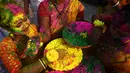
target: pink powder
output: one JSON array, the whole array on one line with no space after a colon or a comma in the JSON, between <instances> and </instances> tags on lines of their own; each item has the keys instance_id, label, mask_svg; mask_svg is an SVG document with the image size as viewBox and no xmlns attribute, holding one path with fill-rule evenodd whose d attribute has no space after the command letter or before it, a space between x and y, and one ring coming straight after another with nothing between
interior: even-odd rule
<instances>
[{"instance_id":1,"label":"pink powder","mask_svg":"<svg viewBox=\"0 0 130 73\"><path fill-rule=\"evenodd\" d=\"M22 13L24 13L23 9L21 7L17 6L14 4L8 4L6 7L15 15L16 15L21 12Z\"/></svg>"},{"instance_id":2,"label":"pink powder","mask_svg":"<svg viewBox=\"0 0 130 73\"><path fill-rule=\"evenodd\" d=\"M83 32L87 31L88 34L91 34L92 33L93 25L91 23L87 22L76 22L77 25L76 30L79 34L79 32Z\"/></svg>"}]
</instances>

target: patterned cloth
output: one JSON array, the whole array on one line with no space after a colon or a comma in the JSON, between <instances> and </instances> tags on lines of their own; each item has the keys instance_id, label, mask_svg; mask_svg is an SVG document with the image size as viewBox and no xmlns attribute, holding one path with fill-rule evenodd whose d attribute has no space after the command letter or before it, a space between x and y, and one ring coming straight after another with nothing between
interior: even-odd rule
<instances>
[{"instance_id":1,"label":"patterned cloth","mask_svg":"<svg viewBox=\"0 0 130 73\"><path fill-rule=\"evenodd\" d=\"M1 49L0 53L0 57L3 62L3 63L8 70L8 71L13 73L17 73L21 66L22 65L20 60L19 59L17 53L16 54L17 49L15 44L12 40L11 38L7 37L6 38L5 37L1 43L0 44L0 49L1 47L0 51Z\"/></svg>"},{"instance_id":2,"label":"patterned cloth","mask_svg":"<svg viewBox=\"0 0 130 73\"><path fill-rule=\"evenodd\" d=\"M81 12L84 10L84 6L77 0L65 0L64 3L60 4L52 4L54 3L48 0L44 0L39 6L38 15L41 16L48 16L50 17L50 21L52 34L60 30L63 26L64 25L70 24L71 22L76 21L76 16L80 14L78 13Z\"/></svg>"}]
</instances>

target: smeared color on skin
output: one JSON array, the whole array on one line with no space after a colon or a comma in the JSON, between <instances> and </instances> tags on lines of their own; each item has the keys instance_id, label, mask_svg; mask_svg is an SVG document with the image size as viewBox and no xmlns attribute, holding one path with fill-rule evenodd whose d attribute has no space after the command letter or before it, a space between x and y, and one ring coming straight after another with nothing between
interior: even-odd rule
<instances>
[{"instance_id":1,"label":"smeared color on skin","mask_svg":"<svg viewBox=\"0 0 130 73\"><path fill-rule=\"evenodd\" d=\"M19 15L13 16L13 17L10 23L11 26L14 27L18 24L15 23L20 20L23 20L24 18L24 14L22 13L17 14Z\"/></svg>"}]
</instances>

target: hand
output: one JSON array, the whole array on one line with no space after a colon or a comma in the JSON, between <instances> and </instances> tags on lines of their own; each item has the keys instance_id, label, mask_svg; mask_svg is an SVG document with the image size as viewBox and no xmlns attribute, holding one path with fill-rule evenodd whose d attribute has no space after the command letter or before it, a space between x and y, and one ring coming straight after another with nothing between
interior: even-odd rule
<instances>
[{"instance_id":1,"label":"hand","mask_svg":"<svg viewBox=\"0 0 130 73\"><path fill-rule=\"evenodd\" d=\"M51 40L51 34L49 33L41 32L39 33L40 39L40 41L44 43L46 43Z\"/></svg>"},{"instance_id":2,"label":"hand","mask_svg":"<svg viewBox=\"0 0 130 73\"><path fill-rule=\"evenodd\" d=\"M26 56L31 57L31 58L35 56L37 56L35 55L39 52L38 51L41 47L42 45L43 47L43 43L41 42L39 37L34 37L32 38L31 38L28 40L26 50L24 50Z\"/></svg>"}]
</instances>

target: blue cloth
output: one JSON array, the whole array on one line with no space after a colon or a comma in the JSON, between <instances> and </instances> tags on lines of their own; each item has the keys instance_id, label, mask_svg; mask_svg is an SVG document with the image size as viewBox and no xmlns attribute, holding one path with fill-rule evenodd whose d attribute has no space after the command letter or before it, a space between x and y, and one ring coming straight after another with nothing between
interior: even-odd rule
<instances>
[{"instance_id":1,"label":"blue cloth","mask_svg":"<svg viewBox=\"0 0 130 73\"><path fill-rule=\"evenodd\" d=\"M9 32L1 28L0 29L0 42L1 42L3 38L7 37L9 34Z\"/></svg>"},{"instance_id":2,"label":"blue cloth","mask_svg":"<svg viewBox=\"0 0 130 73\"><path fill-rule=\"evenodd\" d=\"M5 67L1 60L0 61L0 73L9 73L7 69Z\"/></svg>"}]
</instances>

